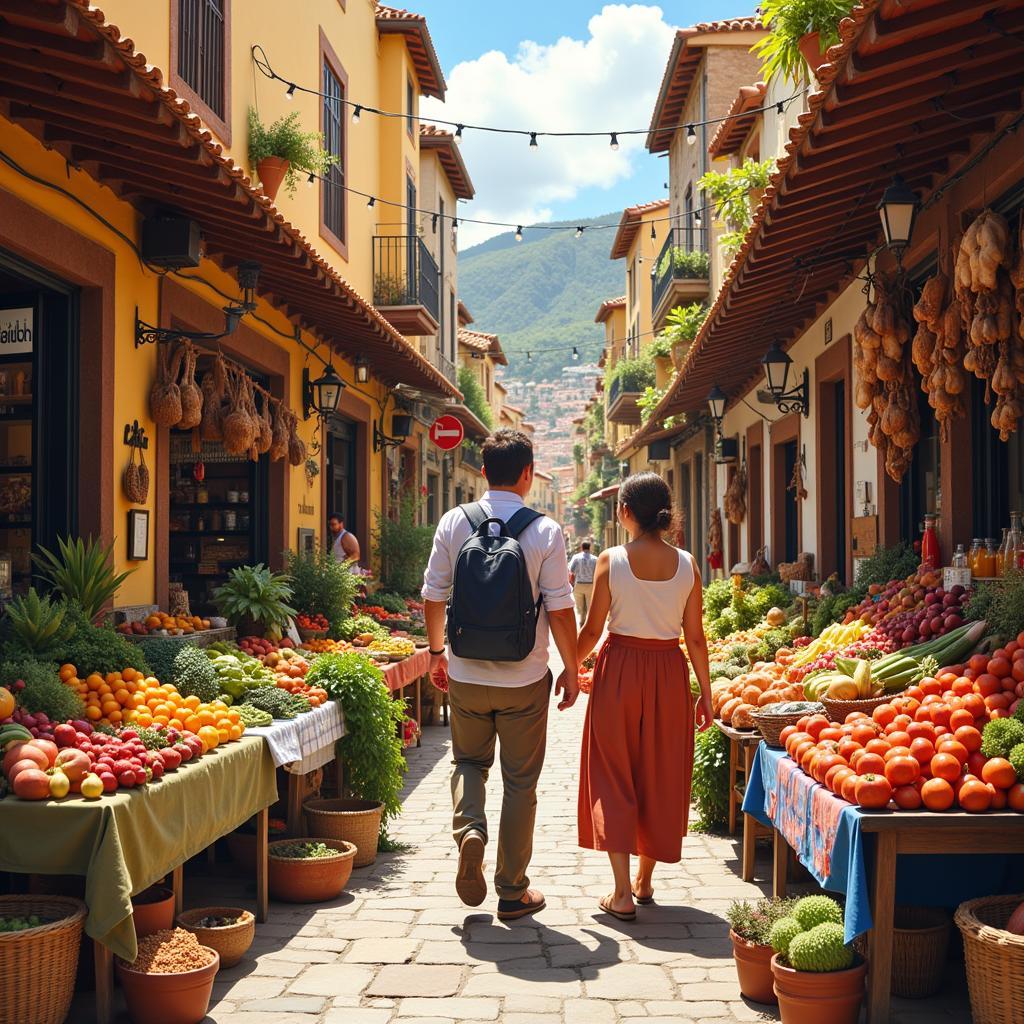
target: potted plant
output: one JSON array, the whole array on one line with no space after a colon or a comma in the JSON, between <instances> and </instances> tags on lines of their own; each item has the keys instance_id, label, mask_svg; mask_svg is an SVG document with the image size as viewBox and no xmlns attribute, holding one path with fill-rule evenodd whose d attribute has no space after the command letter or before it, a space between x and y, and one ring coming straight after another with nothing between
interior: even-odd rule
<instances>
[{"instance_id":1,"label":"potted plant","mask_svg":"<svg viewBox=\"0 0 1024 1024\"><path fill-rule=\"evenodd\" d=\"M299 613L310 615L321 614L329 624L328 635L336 636L336 632L344 621L350 616L358 586L358 580L353 574L349 564L338 562L328 548L318 547L310 552L286 552L286 571L292 591L292 603Z\"/></svg>"},{"instance_id":2,"label":"potted plant","mask_svg":"<svg viewBox=\"0 0 1024 1024\"><path fill-rule=\"evenodd\" d=\"M671 356L676 371L681 368L690 345L696 337L707 315L707 309L700 301L684 306L677 306L666 315L666 324L663 336L669 339Z\"/></svg>"},{"instance_id":3,"label":"potted plant","mask_svg":"<svg viewBox=\"0 0 1024 1024\"><path fill-rule=\"evenodd\" d=\"M726 912L741 994L753 1001L768 1004L776 1004L778 1000L774 992L771 961L775 952L769 941L769 935L775 922L790 915L796 903L797 899L765 898L753 903L746 901L734 901Z\"/></svg>"},{"instance_id":4,"label":"potted plant","mask_svg":"<svg viewBox=\"0 0 1024 1024\"><path fill-rule=\"evenodd\" d=\"M340 895L351 874L357 847L343 840L306 838L302 839L277 841L270 844L268 858L268 882L270 894L274 899L290 902L321 902L333 899Z\"/></svg>"},{"instance_id":5,"label":"potted plant","mask_svg":"<svg viewBox=\"0 0 1024 1024\"><path fill-rule=\"evenodd\" d=\"M219 611L243 635L260 634L275 639L280 637L289 617L296 613L289 603L292 597L292 591L286 575L273 572L262 564L254 566L240 566L230 571L227 581L214 591L214 601Z\"/></svg>"},{"instance_id":6,"label":"potted plant","mask_svg":"<svg viewBox=\"0 0 1024 1024\"><path fill-rule=\"evenodd\" d=\"M840 41L838 26L842 19L848 16L856 0L763 0L760 10L762 23L771 31L752 49L762 60L762 75L766 81L779 74L797 85L804 77L808 69L814 75L823 62L826 51Z\"/></svg>"},{"instance_id":7,"label":"potted plant","mask_svg":"<svg viewBox=\"0 0 1024 1024\"><path fill-rule=\"evenodd\" d=\"M194 934L201 945L213 949L218 953L222 967L229 968L239 963L252 944L255 934L255 917L250 911L231 907L205 907L185 911L178 915L176 922L177 926Z\"/></svg>"},{"instance_id":8,"label":"potted plant","mask_svg":"<svg viewBox=\"0 0 1024 1024\"><path fill-rule=\"evenodd\" d=\"M249 108L249 128L248 151L250 165L255 166L263 192L273 201L283 181L290 196L294 195L298 179L298 172L323 176L339 158L323 149L323 137L320 132L301 132L298 110L276 120L268 128L263 124L256 110Z\"/></svg>"},{"instance_id":9,"label":"potted plant","mask_svg":"<svg viewBox=\"0 0 1024 1024\"><path fill-rule=\"evenodd\" d=\"M90 622L95 622L114 600L121 585L134 569L119 573L114 572L113 545L106 547L91 538L86 541L70 537L57 539L58 551L54 552L42 546L31 557L38 576L62 596L67 604L80 607Z\"/></svg>"},{"instance_id":10,"label":"potted plant","mask_svg":"<svg viewBox=\"0 0 1024 1024\"><path fill-rule=\"evenodd\" d=\"M867 965L845 942L842 908L828 896L816 895L802 898L793 906L792 913L776 921L768 935L775 953L771 961L775 990L783 1024L818 1024L825 1019L830 1024L858 1024Z\"/></svg>"}]
</instances>

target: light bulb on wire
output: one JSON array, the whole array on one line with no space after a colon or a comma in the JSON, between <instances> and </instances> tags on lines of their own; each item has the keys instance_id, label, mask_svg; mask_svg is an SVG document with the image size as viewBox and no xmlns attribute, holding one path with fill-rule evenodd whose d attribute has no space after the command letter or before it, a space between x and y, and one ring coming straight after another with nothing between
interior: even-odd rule
<instances>
[{"instance_id":1,"label":"light bulb on wire","mask_svg":"<svg viewBox=\"0 0 1024 1024\"><path fill-rule=\"evenodd\" d=\"M696 225L700 226L702 222L702 218L701 213L699 209L697 209L694 214L694 220Z\"/></svg>"},{"instance_id":2,"label":"light bulb on wire","mask_svg":"<svg viewBox=\"0 0 1024 1024\"><path fill-rule=\"evenodd\" d=\"M368 208L374 207L376 200L374 196L370 196L366 204Z\"/></svg>"},{"instance_id":3,"label":"light bulb on wire","mask_svg":"<svg viewBox=\"0 0 1024 1024\"><path fill-rule=\"evenodd\" d=\"M575 233L575 238L577 239L581 238L584 232L584 226L577 226Z\"/></svg>"},{"instance_id":4,"label":"light bulb on wire","mask_svg":"<svg viewBox=\"0 0 1024 1024\"><path fill-rule=\"evenodd\" d=\"M656 232L655 223L651 223L650 236L651 240L656 240Z\"/></svg>"},{"instance_id":5,"label":"light bulb on wire","mask_svg":"<svg viewBox=\"0 0 1024 1024\"><path fill-rule=\"evenodd\" d=\"M285 99L290 101L294 100L294 97L297 87L295 83L289 83L288 87L286 91Z\"/></svg>"},{"instance_id":6,"label":"light bulb on wire","mask_svg":"<svg viewBox=\"0 0 1024 1024\"><path fill-rule=\"evenodd\" d=\"M315 174L311 171L308 176L307 181L307 187L312 187L315 181Z\"/></svg>"},{"instance_id":7,"label":"light bulb on wire","mask_svg":"<svg viewBox=\"0 0 1024 1024\"><path fill-rule=\"evenodd\" d=\"M572 353L572 357L573 361L579 361L580 355L577 346L573 346Z\"/></svg>"},{"instance_id":8,"label":"light bulb on wire","mask_svg":"<svg viewBox=\"0 0 1024 1024\"><path fill-rule=\"evenodd\" d=\"M619 148L619 143L617 133L612 132L610 138L610 147L613 151L617 151Z\"/></svg>"},{"instance_id":9,"label":"light bulb on wire","mask_svg":"<svg viewBox=\"0 0 1024 1024\"><path fill-rule=\"evenodd\" d=\"M520 224L516 229L515 234L515 241L521 242L523 237L522 233L523 229Z\"/></svg>"},{"instance_id":10,"label":"light bulb on wire","mask_svg":"<svg viewBox=\"0 0 1024 1024\"><path fill-rule=\"evenodd\" d=\"M536 131L531 131L530 136L529 147L535 150L539 148L538 144L537 135Z\"/></svg>"},{"instance_id":11,"label":"light bulb on wire","mask_svg":"<svg viewBox=\"0 0 1024 1024\"><path fill-rule=\"evenodd\" d=\"M351 123L354 125L358 125L360 121L360 115L363 108L361 105L357 104L353 108L351 118Z\"/></svg>"},{"instance_id":12,"label":"light bulb on wire","mask_svg":"<svg viewBox=\"0 0 1024 1024\"><path fill-rule=\"evenodd\" d=\"M454 137L456 144L461 144L463 136L463 130L464 126L461 124L457 124L455 132Z\"/></svg>"},{"instance_id":13,"label":"light bulb on wire","mask_svg":"<svg viewBox=\"0 0 1024 1024\"><path fill-rule=\"evenodd\" d=\"M451 226L451 233L453 240L457 234L458 222L458 218L453 218Z\"/></svg>"},{"instance_id":14,"label":"light bulb on wire","mask_svg":"<svg viewBox=\"0 0 1024 1024\"><path fill-rule=\"evenodd\" d=\"M693 124L689 124L687 127L687 134L686 138L687 144L692 145L696 144L697 138L695 128Z\"/></svg>"}]
</instances>

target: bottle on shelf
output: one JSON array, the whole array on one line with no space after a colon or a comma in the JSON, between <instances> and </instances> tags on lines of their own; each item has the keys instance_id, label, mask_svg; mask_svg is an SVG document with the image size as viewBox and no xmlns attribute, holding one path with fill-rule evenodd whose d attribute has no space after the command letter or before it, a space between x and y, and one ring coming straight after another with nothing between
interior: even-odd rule
<instances>
[{"instance_id":1,"label":"bottle on shelf","mask_svg":"<svg viewBox=\"0 0 1024 1024\"><path fill-rule=\"evenodd\" d=\"M1021 514L1015 511L1010 513L1010 525L1005 549L1003 575L1008 574L1011 570L1019 567L1021 557L1024 552L1024 544L1021 533Z\"/></svg>"},{"instance_id":2,"label":"bottle on shelf","mask_svg":"<svg viewBox=\"0 0 1024 1024\"><path fill-rule=\"evenodd\" d=\"M921 543L921 568L927 570L934 570L941 567L941 557L938 539L935 529L936 516L928 513L925 517L925 523Z\"/></svg>"},{"instance_id":3,"label":"bottle on shelf","mask_svg":"<svg viewBox=\"0 0 1024 1024\"><path fill-rule=\"evenodd\" d=\"M994 577L996 574L997 560L997 546L994 538L986 538L986 548L983 561L984 577Z\"/></svg>"},{"instance_id":4,"label":"bottle on shelf","mask_svg":"<svg viewBox=\"0 0 1024 1024\"><path fill-rule=\"evenodd\" d=\"M999 547L997 551L996 566L996 575L1001 576L1004 574L1006 562L1006 551L1009 532L1009 528L1003 527Z\"/></svg>"},{"instance_id":5,"label":"bottle on shelf","mask_svg":"<svg viewBox=\"0 0 1024 1024\"><path fill-rule=\"evenodd\" d=\"M951 563L952 567L960 569L968 568L968 558L963 544L958 544Z\"/></svg>"},{"instance_id":6,"label":"bottle on shelf","mask_svg":"<svg viewBox=\"0 0 1024 1024\"><path fill-rule=\"evenodd\" d=\"M973 538L970 551L968 555L968 565L972 572L973 576L981 576L979 562L982 552L982 543L980 538Z\"/></svg>"}]
</instances>

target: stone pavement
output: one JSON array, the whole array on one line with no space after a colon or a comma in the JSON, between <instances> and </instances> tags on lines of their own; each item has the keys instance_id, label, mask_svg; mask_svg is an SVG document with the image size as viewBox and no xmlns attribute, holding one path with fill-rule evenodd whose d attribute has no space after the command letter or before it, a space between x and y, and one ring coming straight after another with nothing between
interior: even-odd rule
<instances>
[{"instance_id":1,"label":"stone pavement","mask_svg":"<svg viewBox=\"0 0 1024 1024\"><path fill-rule=\"evenodd\" d=\"M576 848L577 754L586 698L578 706L567 714L552 710L546 768L542 776L532 880L547 895L548 909L537 916L508 926L495 921L493 897L475 911L461 905L454 893L455 851L449 835L449 733L444 727L425 728L422 748L411 750L404 812L393 833L409 847L403 853L382 855L372 867L355 871L348 895L335 903L310 906L272 904L270 922L259 927L251 959L219 975L209 1017L220 1024L444 1024L482 1022L509 1024L608 1024L647 1016L677 1022L778 1020L774 1011L740 999L723 914L731 899L760 896L763 886L742 883L737 876L737 840L697 835L686 838L682 863L660 868L655 877L658 905L641 909L638 923L621 925L599 911L596 901L611 888L606 856ZM960 996L921 1003L902 1003L895 1019L908 1023L969 1021ZM498 768L492 773L489 806L496 813L500 805ZM762 857L758 877L769 877L769 863ZM963 991L963 974L949 988Z\"/></svg>"}]
</instances>

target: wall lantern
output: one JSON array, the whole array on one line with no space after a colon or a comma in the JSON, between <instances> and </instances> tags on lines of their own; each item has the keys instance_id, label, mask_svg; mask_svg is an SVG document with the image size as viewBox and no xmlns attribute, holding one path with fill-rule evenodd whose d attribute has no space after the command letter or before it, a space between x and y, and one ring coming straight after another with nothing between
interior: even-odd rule
<instances>
[{"instance_id":1,"label":"wall lantern","mask_svg":"<svg viewBox=\"0 0 1024 1024\"><path fill-rule=\"evenodd\" d=\"M361 355L356 359L355 366L355 372L356 382L360 384L366 384L369 380L369 362L365 356Z\"/></svg>"},{"instance_id":2,"label":"wall lantern","mask_svg":"<svg viewBox=\"0 0 1024 1024\"><path fill-rule=\"evenodd\" d=\"M709 393L707 399L711 416L719 430L721 429L721 423L724 416L725 408L727 401L727 396L723 390L716 384Z\"/></svg>"},{"instance_id":3,"label":"wall lantern","mask_svg":"<svg viewBox=\"0 0 1024 1024\"><path fill-rule=\"evenodd\" d=\"M412 419L411 415L395 413L392 417L392 437L385 434L381 426L383 421L375 421L373 429L373 452L378 452L389 447L396 447L401 445L412 432Z\"/></svg>"},{"instance_id":4,"label":"wall lantern","mask_svg":"<svg viewBox=\"0 0 1024 1024\"><path fill-rule=\"evenodd\" d=\"M892 181L883 194L877 208L880 216L887 247L894 252L899 260L911 239L916 217L920 204L918 194L908 187L901 175L895 175Z\"/></svg>"},{"instance_id":5,"label":"wall lantern","mask_svg":"<svg viewBox=\"0 0 1024 1024\"><path fill-rule=\"evenodd\" d=\"M302 382L304 418L309 419L314 412L322 418L328 418L336 411L345 383L329 363L321 377L311 381L308 369L304 369Z\"/></svg>"},{"instance_id":6,"label":"wall lantern","mask_svg":"<svg viewBox=\"0 0 1024 1024\"><path fill-rule=\"evenodd\" d=\"M775 405L782 413L801 412L806 418L809 414L809 371L805 368L803 372L801 383L789 388L789 377L792 360L776 341L761 360L765 370L768 390Z\"/></svg>"}]
</instances>

